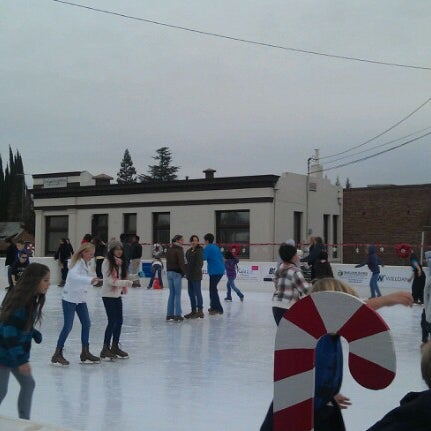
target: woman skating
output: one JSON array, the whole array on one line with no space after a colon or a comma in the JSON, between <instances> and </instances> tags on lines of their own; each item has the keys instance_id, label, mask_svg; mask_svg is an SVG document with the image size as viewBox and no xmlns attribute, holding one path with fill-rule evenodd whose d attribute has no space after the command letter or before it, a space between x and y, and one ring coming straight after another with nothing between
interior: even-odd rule
<instances>
[{"instance_id":1,"label":"woman skating","mask_svg":"<svg viewBox=\"0 0 431 431\"><path fill-rule=\"evenodd\" d=\"M122 242L114 241L108 244L108 254L102 265L103 284L101 293L108 321L105 333L103 347L100 356L103 359L113 359L117 357L124 359L129 357L128 353L120 349L119 342L123 321L123 308L121 295L127 293L128 288L132 286L133 282L127 279L127 264L124 258L124 251Z\"/></svg>"},{"instance_id":2,"label":"woman skating","mask_svg":"<svg viewBox=\"0 0 431 431\"><path fill-rule=\"evenodd\" d=\"M69 365L69 361L64 358L63 353L64 344L68 336L72 329L75 313L77 314L82 326L81 335L82 349L80 357L82 363L99 363L101 359L89 353L89 333L91 324L88 310L86 300L88 288L97 284L99 280L95 275L93 268L91 264L94 256L95 248L93 244L88 242L82 244L78 250L72 257L62 296L62 304L64 324L59 336L56 349L51 361L54 364Z\"/></svg>"},{"instance_id":3,"label":"woman skating","mask_svg":"<svg viewBox=\"0 0 431 431\"><path fill-rule=\"evenodd\" d=\"M50 279L50 272L47 266L33 262L27 268L13 290L4 302L0 315L0 405L7 393L10 372L14 375L20 386L18 401L18 414L21 419L30 419L32 396L35 384L29 363L29 357L32 338L37 344L43 340L40 332L34 328L35 323L41 321L41 314L45 301L45 295L49 287Z\"/></svg>"}]
</instances>

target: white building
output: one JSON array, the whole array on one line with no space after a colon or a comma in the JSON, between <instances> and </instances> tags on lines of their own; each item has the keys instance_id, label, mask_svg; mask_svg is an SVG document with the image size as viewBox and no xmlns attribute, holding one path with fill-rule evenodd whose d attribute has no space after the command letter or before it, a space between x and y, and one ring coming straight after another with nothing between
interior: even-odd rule
<instances>
[{"instance_id":1,"label":"white building","mask_svg":"<svg viewBox=\"0 0 431 431\"><path fill-rule=\"evenodd\" d=\"M284 172L281 176L269 175L226 177L214 177L215 170L206 169L204 178L130 184L110 184L112 178L105 175L94 176L88 172L65 172L33 175L34 183L33 194L36 219L35 242L37 256L52 255L58 246L59 238L68 237L76 249L85 233L95 234L105 241L114 237L118 239L121 233L140 235L140 242L148 245L144 247L144 258L149 258L152 242L168 243L175 234L184 234L186 243L191 234L196 234L202 239L206 232L214 233L218 244L239 244L241 251L240 256L255 261L265 261L275 259L279 242L292 238L298 243L307 243L308 235L321 236L327 244L342 243L342 188L333 185L317 173L310 176ZM331 257L336 261L342 257L336 251Z\"/></svg>"}]
</instances>

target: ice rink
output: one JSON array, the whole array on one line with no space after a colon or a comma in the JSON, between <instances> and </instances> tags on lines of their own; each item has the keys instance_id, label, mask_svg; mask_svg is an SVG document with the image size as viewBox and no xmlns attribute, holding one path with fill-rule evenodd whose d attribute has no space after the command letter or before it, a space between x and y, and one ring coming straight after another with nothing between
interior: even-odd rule
<instances>
[{"instance_id":1,"label":"ice rink","mask_svg":"<svg viewBox=\"0 0 431 431\"><path fill-rule=\"evenodd\" d=\"M125 320L121 340L123 349L129 352L130 359L91 365L80 365L80 323L76 317L73 330L66 344L64 355L72 363L67 367L50 366L50 362L62 324L61 289L54 285L49 290L42 323L43 343L32 347L31 360L36 386L33 401L32 420L83 431L115 430L140 431L188 431L192 430L219 431L250 431L259 429L272 397L273 349L276 329L271 310L271 283L264 286L265 292L248 291L246 286L240 285L245 294L244 303L235 296L232 303L223 303L225 311L224 316L210 316L206 313L205 318L177 323L165 321L168 290L131 289L123 299ZM342 393L351 398L353 405L343 413L348 431L364 431L385 413L398 404L400 398L409 390L423 390L425 386L420 377L420 315L422 307L407 308L397 306L380 312L391 328L395 342L397 358L397 376L389 388L376 392L362 388L351 378L346 365ZM88 302L92 324L90 335L90 351L98 355L101 349L106 321L105 313L98 289L90 290ZM18 385L11 376L8 395L0 407L0 415L17 417L16 402ZM183 289L183 313L190 312L187 291ZM205 312L208 307L208 291L204 290ZM365 297L369 294L365 288L359 295ZM224 297L224 285L219 296Z\"/></svg>"}]
</instances>

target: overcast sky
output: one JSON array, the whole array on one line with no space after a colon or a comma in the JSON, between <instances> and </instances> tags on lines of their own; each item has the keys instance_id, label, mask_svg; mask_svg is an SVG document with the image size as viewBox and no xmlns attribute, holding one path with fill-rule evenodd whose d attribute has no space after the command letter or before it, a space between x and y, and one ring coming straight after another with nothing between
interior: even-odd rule
<instances>
[{"instance_id":1,"label":"overcast sky","mask_svg":"<svg viewBox=\"0 0 431 431\"><path fill-rule=\"evenodd\" d=\"M99 13L47 0L2 0L0 4L0 152L5 162L9 145L22 153L26 174L86 170L94 174L105 173L115 177L127 147L138 173L146 173L157 148L168 145L173 153L173 164L181 166L179 177L203 178L202 170L210 167L217 170L216 176L279 174L285 171L306 173L308 159L318 147L323 158L362 143L390 127L431 97L431 70L420 70L342 60L250 45L173 29ZM153 0L75 0L81 4L133 16L236 37L308 50L387 62L431 67L431 2L427 0L308 1L304 0ZM343 184L348 176L353 186L381 183L406 184L431 182L431 135L399 149L363 162L326 172L333 181L338 174ZM431 131L431 102L401 125L356 152L405 136L411 136L380 148L385 149ZM322 160L324 168L366 156L372 151L330 164Z\"/></svg>"}]
</instances>

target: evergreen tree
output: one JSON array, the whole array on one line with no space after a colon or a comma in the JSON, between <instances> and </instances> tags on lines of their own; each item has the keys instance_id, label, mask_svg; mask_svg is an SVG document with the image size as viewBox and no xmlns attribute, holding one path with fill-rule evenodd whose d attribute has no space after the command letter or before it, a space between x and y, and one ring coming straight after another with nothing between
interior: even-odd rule
<instances>
[{"instance_id":1,"label":"evergreen tree","mask_svg":"<svg viewBox=\"0 0 431 431\"><path fill-rule=\"evenodd\" d=\"M345 189L350 189L352 186L350 182L349 178L346 179Z\"/></svg>"},{"instance_id":2,"label":"evergreen tree","mask_svg":"<svg viewBox=\"0 0 431 431\"><path fill-rule=\"evenodd\" d=\"M126 149L124 153L123 159L121 163L121 167L117 175L117 184L125 184L136 183L136 170L134 166L128 149Z\"/></svg>"},{"instance_id":3,"label":"evergreen tree","mask_svg":"<svg viewBox=\"0 0 431 431\"><path fill-rule=\"evenodd\" d=\"M340 186L341 185L339 176L337 175L335 184L336 186Z\"/></svg>"},{"instance_id":4,"label":"evergreen tree","mask_svg":"<svg viewBox=\"0 0 431 431\"><path fill-rule=\"evenodd\" d=\"M5 176L3 168L3 163L1 155L0 156L0 221L5 221L6 219L6 193L5 180Z\"/></svg>"},{"instance_id":5,"label":"evergreen tree","mask_svg":"<svg viewBox=\"0 0 431 431\"><path fill-rule=\"evenodd\" d=\"M177 175L176 174L181 167L175 166L171 166L172 154L168 147L162 147L156 150L157 155L152 158L157 161L158 161L158 165L149 165L148 167L149 175L140 175L141 182L148 181L171 181L177 179Z\"/></svg>"}]
</instances>

